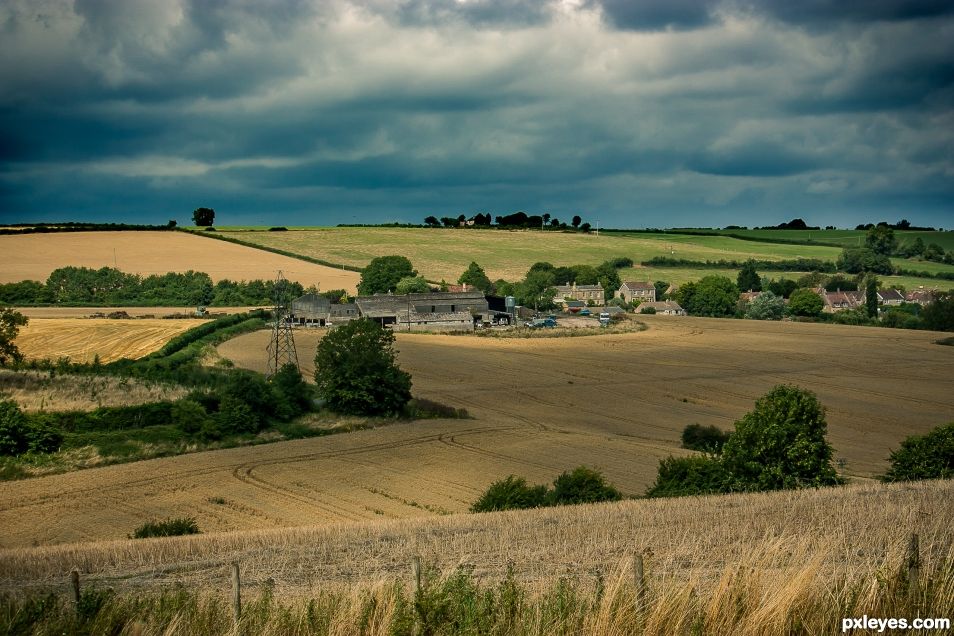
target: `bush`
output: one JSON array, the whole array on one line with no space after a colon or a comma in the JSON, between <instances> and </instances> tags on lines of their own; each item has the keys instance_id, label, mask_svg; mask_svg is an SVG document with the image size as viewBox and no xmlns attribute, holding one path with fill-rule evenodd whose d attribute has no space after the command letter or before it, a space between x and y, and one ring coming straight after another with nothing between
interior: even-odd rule
<instances>
[{"instance_id":1,"label":"bush","mask_svg":"<svg viewBox=\"0 0 954 636\"><path fill-rule=\"evenodd\" d=\"M721 453L723 447L730 437L730 432L725 432L714 426L703 426L699 424L691 424L686 426L681 435L682 447L688 449L718 454Z\"/></svg>"},{"instance_id":2,"label":"bush","mask_svg":"<svg viewBox=\"0 0 954 636\"><path fill-rule=\"evenodd\" d=\"M548 505L548 489L544 485L528 486L524 479L511 475L503 480L492 483L484 493L471 507L471 512L485 512L505 510L536 508Z\"/></svg>"},{"instance_id":3,"label":"bush","mask_svg":"<svg viewBox=\"0 0 954 636\"><path fill-rule=\"evenodd\" d=\"M136 528L130 538L139 539L143 538L177 536L199 534L201 534L195 519L190 517L184 517L182 518L172 518L165 520L148 522Z\"/></svg>"},{"instance_id":4,"label":"bush","mask_svg":"<svg viewBox=\"0 0 954 636\"><path fill-rule=\"evenodd\" d=\"M549 498L553 505L567 505L608 501L617 501L622 499L622 494L614 487L606 482L601 473L581 465L570 472L564 472L555 479L553 490Z\"/></svg>"},{"instance_id":5,"label":"bush","mask_svg":"<svg viewBox=\"0 0 954 636\"><path fill-rule=\"evenodd\" d=\"M947 479L954 478L954 422L936 428L922 436L910 436L902 442L901 447L890 454L891 467L881 479L886 482L931 479Z\"/></svg>"},{"instance_id":6,"label":"bush","mask_svg":"<svg viewBox=\"0 0 954 636\"><path fill-rule=\"evenodd\" d=\"M318 395L325 399L331 409L340 413L362 415L398 415L411 397L411 376L396 365L394 346L394 334L371 320L359 319L334 328L319 342L315 362L315 377Z\"/></svg>"},{"instance_id":7,"label":"bush","mask_svg":"<svg viewBox=\"0 0 954 636\"><path fill-rule=\"evenodd\" d=\"M797 316L818 316L821 312L824 306L824 302L818 294L809 289L796 289L790 296L788 308L790 313Z\"/></svg>"},{"instance_id":8,"label":"bush","mask_svg":"<svg viewBox=\"0 0 954 636\"><path fill-rule=\"evenodd\" d=\"M727 491L730 480L719 458L694 455L694 456L676 458L671 456L660 461L656 481L645 494L649 497L668 497L713 494Z\"/></svg>"},{"instance_id":9,"label":"bush","mask_svg":"<svg viewBox=\"0 0 954 636\"><path fill-rule=\"evenodd\" d=\"M831 463L832 449L826 438L827 426L823 409L812 392L794 386L778 385L756 402L755 408L735 424L736 429L723 448L722 459L725 468L731 477L733 489L757 491L833 485L841 483Z\"/></svg>"},{"instance_id":10,"label":"bush","mask_svg":"<svg viewBox=\"0 0 954 636\"><path fill-rule=\"evenodd\" d=\"M761 320L780 320L784 312L784 301L782 297L775 294L771 291L766 290L762 292L748 304L745 313L746 318Z\"/></svg>"},{"instance_id":11,"label":"bush","mask_svg":"<svg viewBox=\"0 0 954 636\"><path fill-rule=\"evenodd\" d=\"M209 419L206 409L200 403L187 399L181 400L174 404L171 409L171 420L174 425L188 435L193 435L199 432Z\"/></svg>"},{"instance_id":12,"label":"bush","mask_svg":"<svg viewBox=\"0 0 954 636\"><path fill-rule=\"evenodd\" d=\"M259 429L260 421L248 404L232 396L224 396L221 401L219 411L216 416L216 423L221 434L242 433L256 433ZM214 431L210 432L214 435Z\"/></svg>"},{"instance_id":13,"label":"bush","mask_svg":"<svg viewBox=\"0 0 954 636\"><path fill-rule=\"evenodd\" d=\"M56 452L62 443L63 439L62 433L54 427L41 420L33 420L24 414L16 403L11 400L1 400L0 405L0 456L16 456L27 452L42 453Z\"/></svg>"},{"instance_id":14,"label":"bush","mask_svg":"<svg viewBox=\"0 0 954 636\"><path fill-rule=\"evenodd\" d=\"M303 379L299 369L296 365L289 363L280 368L270 380L277 401L276 413L281 419L287 420L307 412L311 410L312 400L312 394L311 389Z\"/></svg>"}]
</instances>

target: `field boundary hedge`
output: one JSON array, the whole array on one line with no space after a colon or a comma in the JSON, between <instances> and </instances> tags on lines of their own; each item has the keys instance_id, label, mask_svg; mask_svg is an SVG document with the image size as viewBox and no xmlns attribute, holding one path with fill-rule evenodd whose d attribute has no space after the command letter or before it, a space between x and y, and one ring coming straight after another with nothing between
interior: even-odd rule
<instances>
[{"instance_id":1,"label":"field boundary hedge","mask_svg":"<svg viewBox=\"0 0 954 636\"><path fill-rule=\"evenodd\" d=\"M360 273L363 272L363 268L353 266L324 260L273 247L258 244L246 241L230 236L223 236L222 234L200 230L194 230L182 228L177 228L179 231L206 238L210 238L244 246L300 260L311 263L333 268Z\"/></svg>"}]
</instances>

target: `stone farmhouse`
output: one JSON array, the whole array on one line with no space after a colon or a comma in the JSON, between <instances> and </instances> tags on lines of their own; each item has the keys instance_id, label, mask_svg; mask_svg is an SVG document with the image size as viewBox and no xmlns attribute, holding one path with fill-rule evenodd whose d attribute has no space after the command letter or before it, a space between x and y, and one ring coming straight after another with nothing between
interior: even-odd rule
<instances>
[{"instance_id":1,"label":"stone farmhouse","mask_svg":"<svg viewBox=\"0 0 954 636\"><path fill-rule=\"evenodd\" d=\"M603 286L598 282L594 285L578 285L574 282L573 284L560 285L555 287L556 291L554 298L556 303L561 303L565 299L587 302L592 301L598 304L602 304L605 298Z\"/></svg>"},{"instance_id":2,"label":"stone farmhouse","mask_svg":"<svg viewBox=\"0 0 954 636\"><path fill-rule=\"evenodd\" d=\"M905 302L918 304L923 306L933 303L935 296L935 292L932 290L919 289L908 292L904 295Z\"/></svg>"},{"instance_id":3,"label":"stone farmhouse","mask_svg":"<svg viewBox=\"0 0 954 636\"><path fill-rule=\"evenodd\" d=\"M403 295L381 294L370 296L358 296L355 303L335 305L319 294L307 294L293 301L290 320L295 327L318 327L331 326L361 317L377 321L383 326L402 331L473 331L476 322L491 322L494 312L489 311L487 298L479 291L453 293L447 292L416 293Z\"/></svg>"},{"instance_id":4,"label":"stone farmhouse","mask_svg":"<svg viewBox=\"0 0 954 636\"><path fill-rule=\"evenodd\" d=\"M830 292L821 287L815 289L815 292L820 295L824 303L822 312L829 313L833 313L866 305L865 304L865 295L863 291L842 291L838 290Z\"/></svg>"},{"instance_id":5,"label":"stone farmhouse","mask_svg":"<svg viewBox=\"0 0 954 636\"><path fill-rule=\"evenodd\" d=\"M877 294L879 303L886 306L897 306L902 304L906 301L904 297L897 289L887 289L883 290L879 290Z\"/></svg>"},{"instance_id":6,"label":"stone farmhouse","mask_svg":"<svg viewBox=\"0 0 954 636\"><path fill-rule=\"evenodd\" d=\"M638 281L625 281L615 293L615 296L624 300L625 302L630 303L635 301L640 302L656 302L656 289L652 282Z\"/></svg>"}]
</instances>

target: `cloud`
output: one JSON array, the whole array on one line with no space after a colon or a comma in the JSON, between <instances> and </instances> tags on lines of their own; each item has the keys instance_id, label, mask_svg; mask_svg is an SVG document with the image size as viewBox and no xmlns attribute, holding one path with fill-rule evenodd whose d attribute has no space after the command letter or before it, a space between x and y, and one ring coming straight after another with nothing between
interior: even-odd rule
<instances>
[{"instance_id":1,"label":"cloud","mask_svg":"<svg viewBox=\"0 0 954 636\"><path fill-rule=\"evenodd\" d=\"M416 220L432 213L547 209L558 217L584 210L622 224L745 223L745 215L785 215L808 206L821 213L867 220L871 210L913 202L935 218L954 212L954 17L940 4L865 3L866 8L840 9L841 3L807 3L679 2L427 0L339 0L263 3L250 0L139 2L9 0L0 6L0 206L3 215L140 213L166 220L173 210L212 204L226 220L272 222L268 215L303 215L320 206L324 220Z\"/></svg>"}]
</instances>

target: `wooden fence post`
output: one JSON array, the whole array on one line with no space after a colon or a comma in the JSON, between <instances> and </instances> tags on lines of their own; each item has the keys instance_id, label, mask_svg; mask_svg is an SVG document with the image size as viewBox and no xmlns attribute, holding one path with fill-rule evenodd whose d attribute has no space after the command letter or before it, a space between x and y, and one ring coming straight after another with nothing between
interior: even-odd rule
<instances>
[{"instance_id":1,"label":"wooden fence post","mask_svg":"<svg viewBox=\"0 0 954 636\"><path fill-rule=\"evenodd\" d=\"M633 566L634 580L637 598L637 603L640 609L643 608L645 601L645 593L644 560L642 554L635 554L633 561Z\"/></svg>"},{"instance_id":2,"label":"wooden fence post","mask_svg":"<svg viewBox=\"0 0 954 636\"><path fill-rule=\"evenodd\" d=\"M419 556L414 556L412 559L412 573L414 584L414 590L416 596L420 594L422 585L421 560Z\"/></svg>"},{"instance_id":3,"label":"wooden fence post","mask_svg":"<svg viewBox=\"0 0 954 636\"><path fill-rule=\"evenodd\" d=\"M238 625L241 617L241 602L240 579L239 562L232 562L231 566L232 582L232 596L233 616L235 624Z\"/></svg>"},{"instance_id":4,"label":"wooden fence post","mask_svg":"<svg viewBox=\"0 0 954 636\"><path fill-rule=\"evenodd\" d=\"M919 535L914 532L911 536L908 548L907 561L907 571L909 591L913 594L917 587L919 580L920 568Z\"/></svg>"},{"instance_id":5,"label":"wooden fence post","mask_svg":"<svg viewBox=\"0 0 954 636\"><path fill-rule=\"evenodd\" d=\"M70 578L73 600L78 611L81 598L80 581L79 573L77 569L71 570Z\"/></svg>"}]
</instances>

